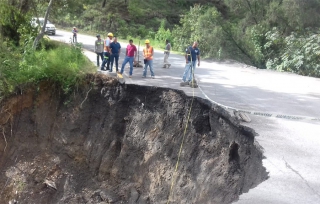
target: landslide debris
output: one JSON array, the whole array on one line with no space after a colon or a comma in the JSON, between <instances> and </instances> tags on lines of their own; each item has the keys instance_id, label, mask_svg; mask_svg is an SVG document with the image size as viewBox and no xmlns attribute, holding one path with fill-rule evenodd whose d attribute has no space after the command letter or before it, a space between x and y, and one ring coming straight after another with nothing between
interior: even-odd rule
<instances>
[{"instance_id":1,"label":"landslide debris","mask_svg":"<svg viewBox=\"0 0 320 204\"><path fill-rule=\"evenodd\" d=\"M0 145L0 203L111 203L166 203L170 194L170 203L230 203L237 200L240 195L267 179L267 173L262 164L263 154L255 142L253 130L241 125L223 109L200 98L194 98L189 123L188 117L192 99L180 91L163 88L132 85L121 85L114 79L99 74L88 76L85 82L71 94L65 95L54 84L44 82L37 86L31 87L19 94L9 97L1 102L0 123L1 130ZM181 156L178 157L182 141ZM179 162L175 173L176 163L179 158ZM188 121L185 137L184 130Z\"/></svg>"}]
</instances>

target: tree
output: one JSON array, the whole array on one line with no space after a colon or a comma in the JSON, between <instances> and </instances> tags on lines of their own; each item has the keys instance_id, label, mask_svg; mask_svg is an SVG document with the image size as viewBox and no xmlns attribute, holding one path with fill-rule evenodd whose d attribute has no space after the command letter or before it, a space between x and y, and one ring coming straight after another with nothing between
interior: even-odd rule
<instances>
[{"instance_id":1,"label":"tree","mask_svg":"<svg viewBox=\"0 0 320 204\"><path fill-rule=\"evenodd\" d=\"M44 23L42 27L40 32L35 39L33 44L33 48L36 49L38 43L43 37L45 33L46 24L47 22L48 16L50 12L51 6L52 8L53 0L50 0L50 1L47 8L44 19Z\"/></svg>"}]
</instances>

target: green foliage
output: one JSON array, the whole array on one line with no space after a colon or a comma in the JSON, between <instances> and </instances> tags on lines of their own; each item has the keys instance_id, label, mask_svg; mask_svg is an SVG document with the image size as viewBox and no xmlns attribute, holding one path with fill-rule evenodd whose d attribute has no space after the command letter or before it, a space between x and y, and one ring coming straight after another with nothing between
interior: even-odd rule
<instances>
[{"instance_id":1,"label":"green foliage","mask_svg":"<svg viewBox=\"0 0 320 204\"><path fill-rule=\"evenodd\" d=\"M197 0L191 1L179 0L161 1L139 0L81 0L75 1L71 0L55 1L52 10L50 20L62 26L70 28L75 26L80 29L101 34L111 32L118 36L126 39L130 38L137 39L150 39L153 46L162 48L165 39L170 39L174 50L182 51L194 41L199 41L202 57L212 57L220 60L227 59L232 59L251 64L259 68L267 68L298 73L303 75L318 76L318 50L317 43L320 24L320 0L227 0L213 1ZM27 6L21 7L12 0L0 0L0 22L2 37L5 41L9 40L17 45L23 46L31 41L35 35L28 22L31 16L38 16L44 13L48 2L44 0L30 0L25 2Z\"/></svg>"},{"instance_id":2,"label":"green foliage","mask_svg":"<svg viewBox=\"0 0 320 204\"><path fill-rule=\"evenodd\" d=\"M32 37L36 36L37 32L37 30L31 27L31 26L30 22L31 18L30 14L22 14L19 10L19 9L15 7L1 1L0 2L0 29L1 33L0 34L2 38L12 41L16 45L24 45L31 35Z\"/></svg>"},{"instance_id":3,"label":"green foliage","mask_svg":"<svg viewBox=\"0 0 320 204\"><path fill-rule=\"evenodd\" d=\"M136 20L139 19L146 19L146 15L147 13L146 9L142 6L140 0L132 0L129 2L128 11L131 17Z\"/></svg>"},{"instance_id":4,"label":"green foliage","mask_svg":"<svg viewBox=\"0 0 320 204\"><path fill-rule=\"evenodd\" d=\"M183 16L180 20L180 22L181 26L175 26L175 27L172 32L173 38L175 44L175 48L179 51L184 51L184 50L188 45L192 44L192 41L196 41L200 39L201 37L201 33L202 29L199 30L199 23L198 19L202 14L205 11L203 6L198 5L194 5L196 6L190 8L190 11Z\"/></svg>"},{"instance_id":5,"label":"green foliage","mask_svg":"<svg viewBox=\"0 0 320 204\"><path fill-rule=\"evenodd\" d=\"M137 31L136 36L141 37L146 37L148 35L148 31L146 27L143 25L139 25L137 29Z\"/></svg>"},{"instance_id":6,"label":"green foliage","mask_svg":"<svg viewBox=\"0 0 320 204\"><path fill-rule=\"evenodd\" d=\"M220 59L231 58L235 58L239 55L239 51L237 47L234 42L234 35L236 28L234 23L228 22L224 22L223 17L215 7L205 7L198 5L191 7L189 12L181 18L181 26L176 26L172 32L175 45L174 48L180 51L184 51L187 46L192 44L193 41L198 41L201 52L202 57L212 57Z\"/></svg>"},{"instance_id":7,"label":"green foliage","mask_svg":"<svg viewBox=\"0 0 320 204\"><path fill-rule=\"evenodd\" d=\"M265 68L266 55L266 51L264 45L266 43L266 39L265 35L266 31L262 25L253 25L253 26L247 29L247 36L251 37L249 38L245 38L245 40L247 45L248 55L251 57L252 63L261 68Z\"/></svg>"},{"instance_id":8,"label":"green foliage","mask_svg":"<svg viewBox=\"0 0 320 204\"><path fill-rule=\"evenodd\" d=\"M21 55L18 49L15 48L15 46L11 45L7 42L2 42L0 45L0 99L5 95L11 92L16 85L17 85L15 82L14 75L17 70L19 66L19 59L21 59Z\"/></svg>"},{"instance_id":9,"label":"green foliage","mask_svg":"<svg viewBox=\"0 0 320 204\"><path fill-rule=\"evenodd\" d=\"M154 39L160 42L165 42L166 38L167 39L171 41L172 39L171 32L168 28L166 31L165 26L165 20L162 20L159 28L154 37Z\"/></svg>"},{"instance_id":10,"label":"green foliage","mask_svg":"<svg viewBox=\"0 0 320 204\"><path fill-rule=\"evenodd\" d=\"M200 16L198 20L198 28L195 29L202 31L197 35L201 35L199 37L199 44L201 48L201 52L202 56L218 58L221 59L226 57L224 52L222 52L222 46L225 41L223 32L222 28L219 24L218 22L220 21L221 17L216 8L212 7L213 8L207 8L203 15Z\"/></svg>"},{"instance_id":11,"label":"green foliage","mask_svg":"<svg viewBox=\"0 0 320 204\"><path fill-rule=\"evenodd\" d=\"M81 47L64 45L61 44L59 47L55 48L57 46L49 46L50 42L46 39L48 42L42 42L42 48L36 51L28 44L25 48L25 52L21 55L18 50L15 50L2 43L1 51L13 50L4 54L0 55L1 64L0 69L1 76L0 77L0 95L2 96L13 91L13 88L21 84L30 83L37 83L43 80L49 80L55 82L61 86L67 94L76 84L80 82L82 77L88 72L94 71L94 67L82 53ZM45 45L54 49L45 50Z\"/></svg>"},{"instance_id":12,"label":"green foliage","mask_svg":"<svg viewBox=\"0 0 320 204\"><path fill-rule=\"evenodd\" d=\"M118 23L119 25L118 34L117 34L118 36L126 39L129 34L129 28L127 24L124 20L119 20Z\"/></svg>"},{"instance_id":13,"label":"green foliage","mask_svg":"<svg viewBox=\"0 0 320 204\"><path fill-rule=\"evenodd\" d=\"M226 9L222 12L216 7L195 5L184 15L180 18L180 25L175 26L172 32L173 39L175 44L174 48L181 51L188 45L197 39L203 57L212 57L220 59L233 59L254 65L259 68L266 68L292 72L304 75L315 76L319 77L319 54L319 43L318 39L320 24L319 18L320 0L303 1L297 0L268 0L264 1L256 0L223 0Z\"/></svg>"},{"instance_id":14,"label":"green foliage","mask_svg":"<svg viewBox=\"0 0 320 204\"><path fill-rule=\"evenodd\" d=\"M137 38L144 38L148 36L149 34L149 32L147 28L143 25L131 24L133 25L129 26L123 21L122 23L123 27L121 26L116 34L116 35L126 39L130 38L134 38L131 36L135 36Z\"/></svg>"},{"instance_id":15,"label":"green foliage","mask_svg":"<svg viewBox=\"0 0 320 204\"><path fill-rule=\"evenodd\" d=\"M275 69L279 71L284 71L296 73L303 75L309 76L320 77L320 34L314 34L310 33L309 35L305 36L300 36L293 32L291 35L284 38L285 49L284 50L279 57L277 57L268 60L267 64L267 68L271 69ZM269 43L268 46L277 43L277 39L269 37L274 42Z\"/></svg>"}]
</instances>

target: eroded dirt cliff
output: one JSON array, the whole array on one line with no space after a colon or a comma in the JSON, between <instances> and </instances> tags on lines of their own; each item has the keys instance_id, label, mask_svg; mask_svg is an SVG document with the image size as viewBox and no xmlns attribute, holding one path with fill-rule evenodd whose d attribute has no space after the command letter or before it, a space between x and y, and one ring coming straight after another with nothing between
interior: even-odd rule
<instances>
[{"instance_id":1,"label":"eroded dirt cliff","mask_svg":"<svg viewBox=\"0 0 320 204\"><path fill-rule=\"evenodd\" d=\"M19 94L12 96L1 102L0 125L1 129L0 142L0 203L16 202L21 203L168 203L230 203L238 199L239 195L256 186L267 178L267 174L262 164L262 153L255 143L253 130L241 125L223 109L199 98L192 99L180 91L154 87L146 87L135 85L121 85L114 79L102 75L89 76L83 85L76 89L73 94L66 96L52 84L45 82L35 87L31 87ZM191 104L190 120L187 124ZM181 157L177 156L181 147ZM183 135L187 123L186 135Z\"/></svg>"}]
</instances>

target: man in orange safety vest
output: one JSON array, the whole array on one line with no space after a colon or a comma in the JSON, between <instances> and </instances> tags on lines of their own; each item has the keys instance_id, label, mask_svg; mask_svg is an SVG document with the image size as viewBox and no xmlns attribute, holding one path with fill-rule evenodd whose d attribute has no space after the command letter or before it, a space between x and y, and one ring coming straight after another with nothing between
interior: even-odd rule
<instances>
[{"instance_id":1,"label":"man in orange safety vest","mask_svg":"<svg viewBox=\"0 0 320 204\"><path fill-rule=\"evenodd\" d=\"M149 66L151 74L151 78L155 78L153 67L153 57L154 51L152 46L150 46L150 42L147 38L147 40L145 40L146 47L143 49L144 63L145 65L143 71L143 76L141 77L146 78L147 72L147 67Z\"/></svg>"}]
</instances>

